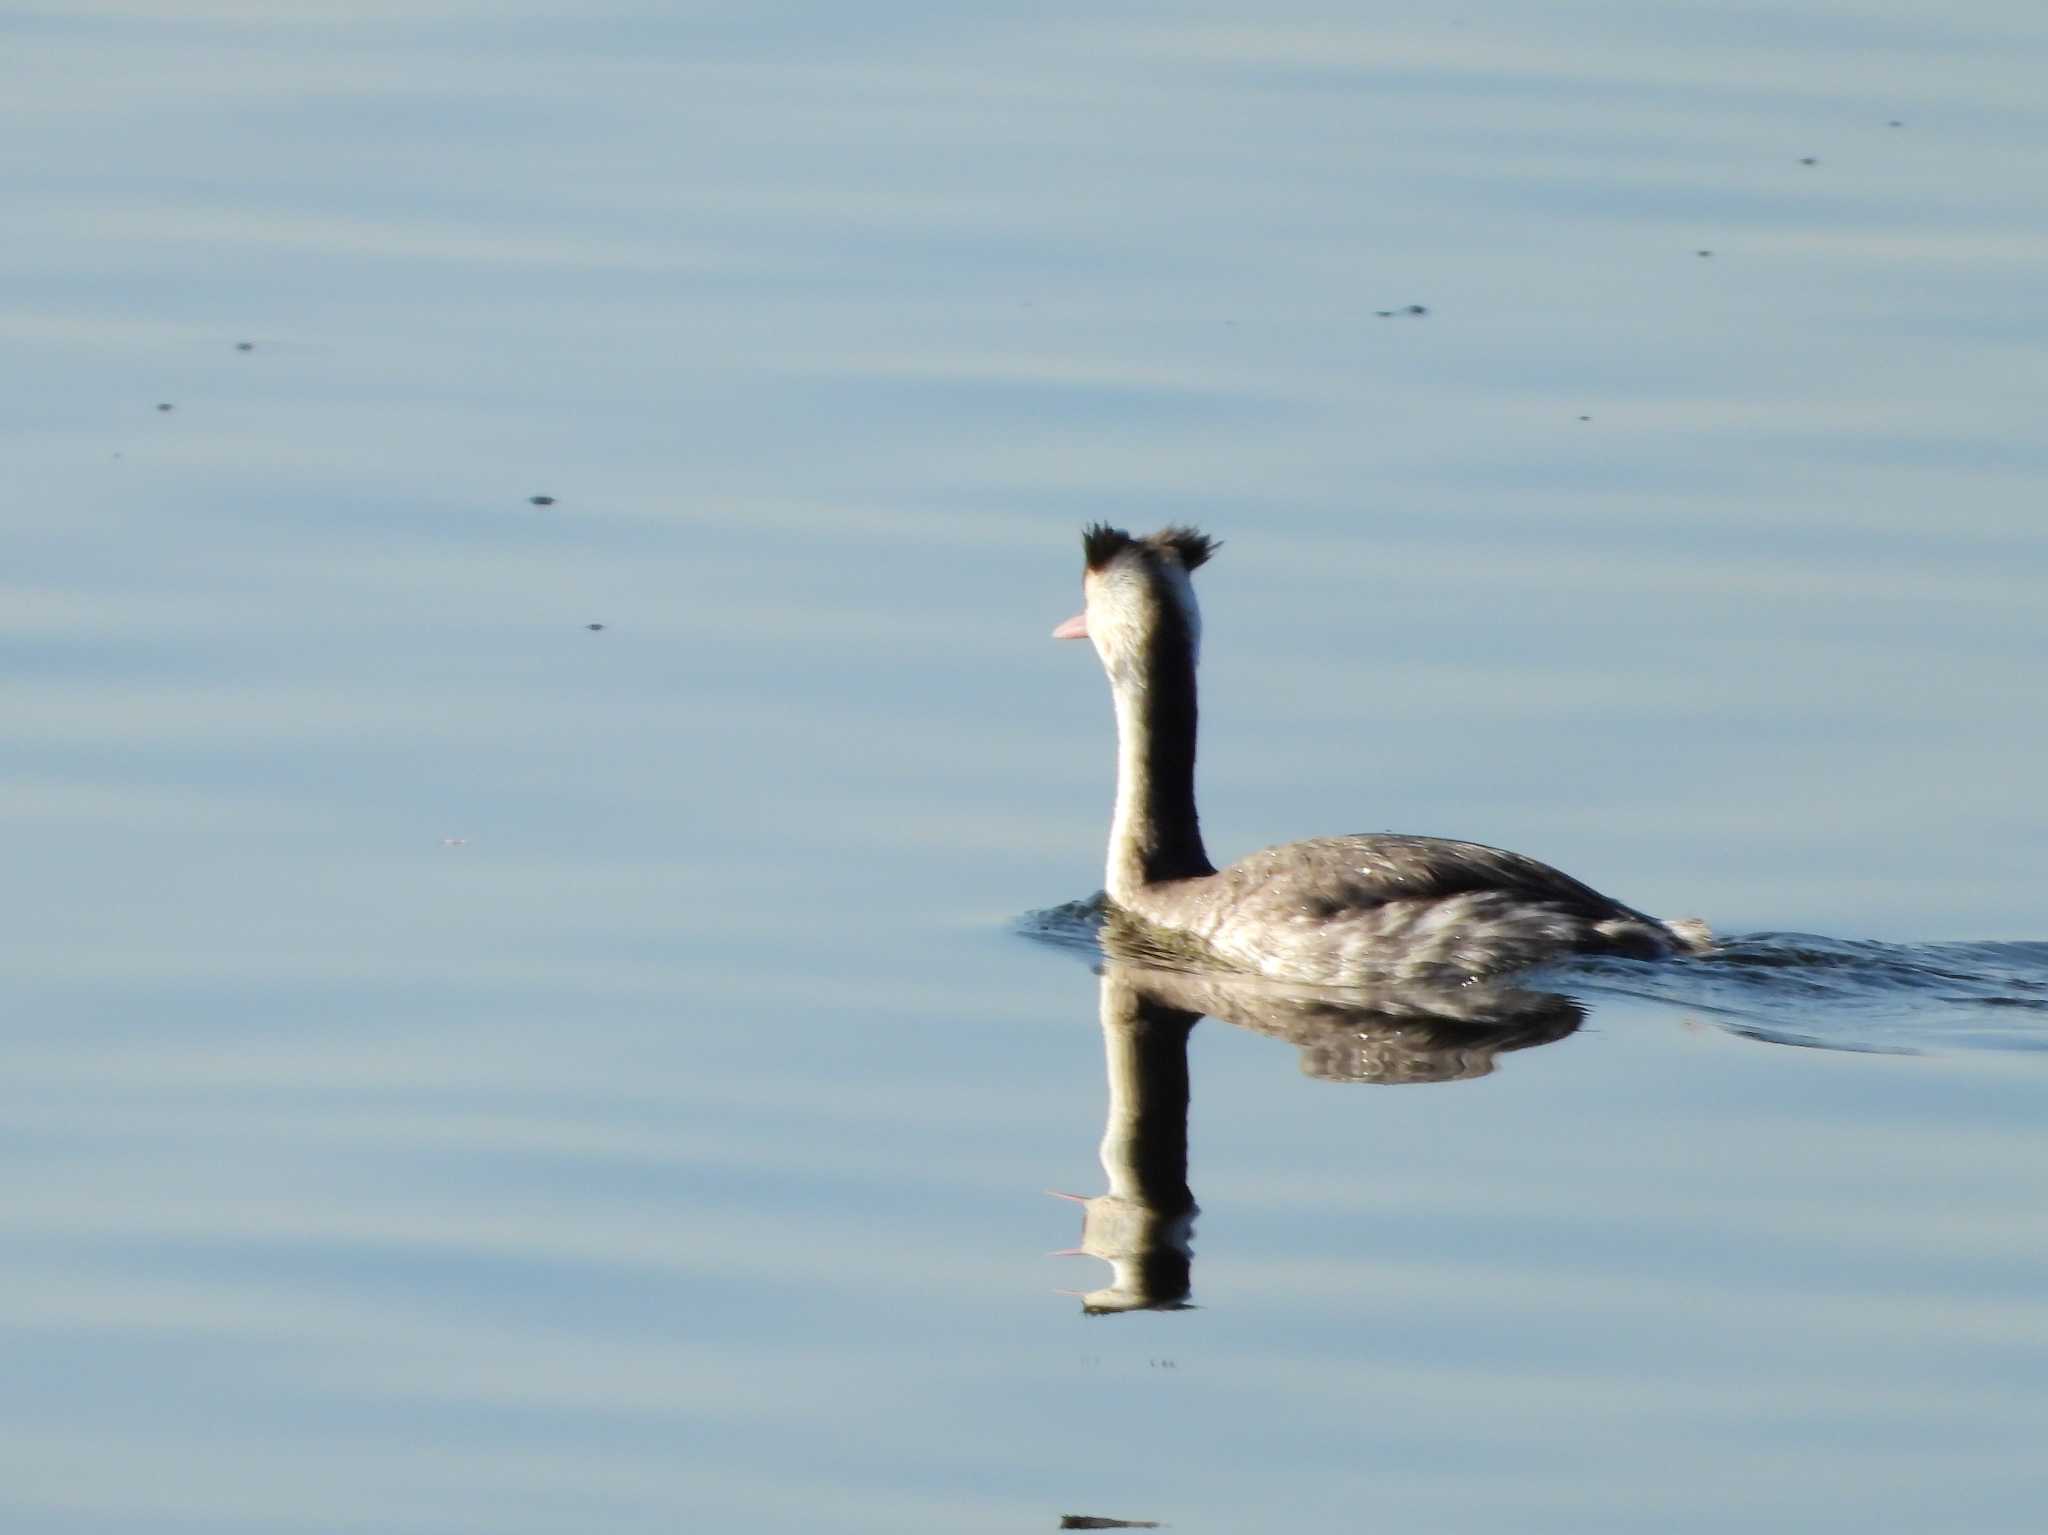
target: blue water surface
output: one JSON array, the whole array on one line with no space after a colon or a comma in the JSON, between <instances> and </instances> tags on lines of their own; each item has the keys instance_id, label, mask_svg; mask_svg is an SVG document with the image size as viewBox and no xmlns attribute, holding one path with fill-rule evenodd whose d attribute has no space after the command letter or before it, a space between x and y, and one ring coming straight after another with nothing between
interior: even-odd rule
<instances>
[{"instance_id":1,"label":"blue water surface","mask_svg":"<svg viewBox=\"0 0 2048 1535\"><path fill-rule=\"evenodd\" d=\"M1804 0L1772 11L1487 0L1446 13L1284 0L1276 7L647 5L85 0L16 11L0 59L12 127L0 155L0 660L7 672L5 1013L0 1022L0 1526L23 1535L1047 1530L1081 1514L1204 1531L2038 1531L2048 1390L2048 961L2042 386L2048 24L2011 0L1907 17L1872 0ZM1697 964L1582 966L1531 979L1569 1009L1512 1043L1324 1011L1155 1030L1136 1076L1099 954L1026 941L1019 920L1097 889L1114 762L1093 660L1045 637L1076 605L1081 524L1195 522L1226 542L1205 571L1203 819L1219 856L1302 835L1396 828L1520 848L1656 913L1705 917L1730 944ZM1083 1247L1146 1252L1159 1309L1089 1306L1116 1271L1075 1257ZM1080 1206L1123 1177L1137 1082L1155 1200Z\"/></svg>"}]
</instances>

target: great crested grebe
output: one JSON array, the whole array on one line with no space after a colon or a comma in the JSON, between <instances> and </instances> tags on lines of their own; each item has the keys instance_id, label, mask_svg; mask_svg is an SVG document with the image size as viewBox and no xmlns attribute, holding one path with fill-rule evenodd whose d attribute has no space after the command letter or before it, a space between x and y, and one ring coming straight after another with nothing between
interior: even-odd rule
<instances>
[{"instance_id":1,"label":"great crested grebe","mask_svg":"<svg viewBox=\"0 0 2048 1535\"><path fill-rule=\"evenodd\" d=\"M1053 637L1091 639L1111 683L1118 734L1117 792L1107 860L1106 895L1118 912L1199 959L1275 979L1330 985L1411 980L1454 983L1576 953L1661 957L1710 949L1711 935L1697 919L1663 921L1634 910L1534 859L1477 843L1382 833L1320 838L1265 848L1218 872L1203 847L1194 794L1200 616L1190 576L1218 545L1192 528L1170 527L1142 538L1098 524L1085 531L1084 611L1055 628Z\"/></svg>"}]
</instances>

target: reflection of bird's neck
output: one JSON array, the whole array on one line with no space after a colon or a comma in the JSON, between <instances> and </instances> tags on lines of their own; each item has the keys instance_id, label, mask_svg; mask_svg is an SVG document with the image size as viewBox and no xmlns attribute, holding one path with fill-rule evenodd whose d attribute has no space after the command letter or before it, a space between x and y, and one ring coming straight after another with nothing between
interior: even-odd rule
<instances>
[{"instance_id":1,"label":"reflection of bird's neck","mask_svg":"<svg viewBox=\"0 0 2048 1535\"><path fill-rule=\"evenodd\" d=\"M1191 1285L1191 1242L1197 1206L1187 1181L1189 1084L1186 1042L1199 1015L1167 1008L1143 998L1128 982L1112 972L1102 980L1102 1015L1110 1101L1099 1155L1110 1185L1106 1193L1086 1200L1080 1252L1109 1261L1116 1270L1112 1284L1083 1297L1091 1312L1175 1308L1184 1302Z\"/></svg>"},{"instance_id":2,"label":"reflection of bird's neck","mask_svg":"<svg viewBox=\"0 0 2048 1535\"><path fill-rule=\"evenodd\" d=\"M1214 873L1203 844L1195 800L1195 766L1197 733L1196 642L1189 618L1173 602L1161 600L1155 621L1126 669L1112 673L1112 691L1118 729L1118 779L1105 885L1111 899L1126 902L1143 884Z\"/></svg>"}]
</instances>

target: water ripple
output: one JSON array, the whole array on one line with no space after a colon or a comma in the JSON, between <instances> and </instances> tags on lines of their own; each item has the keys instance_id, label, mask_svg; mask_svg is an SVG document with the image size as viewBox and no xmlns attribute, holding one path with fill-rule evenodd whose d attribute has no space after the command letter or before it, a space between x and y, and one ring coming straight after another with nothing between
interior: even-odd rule
<instances>
[{"instance_id":1,"label":"water ripple","mask_svg":"<svg viewBox=\"0 0 2048 1535\"><path fill-rule=\"evenodd\" d=\"M2048 1052L2048 942L2030 941L1899 944L1780 931L1733 936L1706 956L1658 962L1587 956L1516 976L1517 983L1550 987L1581 997L1616 996L1655 1001L1683 1008L1743 1037L1784 1045L1868 1053L1918 1054L1968 1050ZM1017 925L1023 935L1059 948L1101 954L1104 910L1101 896L1026 914ZM1185 969L1186 955L1146 954L1145 963Z\"/></svg>"},{"instance_id":2,"label":"water ripple","mask_svg":"<svg viewBox=\"0 0 2048 1535\"><path fill-rule=\"evenodd\" d=\"M2035 941L1898 944L1785 932L1734 936L1710 955L1658 965L1592 958L1552 969L1554 979L1575 989L1653 999L1700 1011L1735 1033L1775 1043L1841 1050L1918 1053L1964 1050L2048 1051L2048 943Z\"/></svg>"}]
</instances>

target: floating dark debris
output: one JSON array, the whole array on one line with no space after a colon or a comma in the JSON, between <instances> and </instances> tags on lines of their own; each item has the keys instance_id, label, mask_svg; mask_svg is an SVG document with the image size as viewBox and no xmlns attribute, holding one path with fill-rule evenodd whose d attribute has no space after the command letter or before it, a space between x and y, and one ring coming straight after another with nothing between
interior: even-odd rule
<instances>
[{"instance_id":1,"label":"floating dark debris","mask_svg":"<svg viewBox=\"0 0 2048 1535\"><path fill-rule=\"evenodd\" d=\"M1704 258L1711 258L1714 253L1711 249L1700 249L1695 252L1697 257Z\"/></svg>"},{"instance_id":2,"label":"floating dark debris","mask_svg":"<svg viewBox=\"0 0 2048 1535\"><path fill-rule=\"evenodd\" d=\"M255 343L248 341L236 342L236 351L245 353L252 352L255 348Z\"/></svg>"},{"instance_id":3,"label":"floating dark debris","mask_svg":"<svg viewBox=\"0 0 2048 1535\"><path fill-rule=\"evenodd\" d=\"M1891 128L1902 128L1904 124L1902 120L1893 119L1888 121L1887 126Z\"/></svg>"},{"instance_id":4,"label":"floating dark debris","mask_svg":"<svg viewBox=\"0 0 2048 1535\"><path fill-rule=\"evenodd\" d=\"M587 629L593 632L598 632L604 630L606 626L601 623L593 623L586 624Z\"/></svg>"},{"instance_id":5,"label":"floating dark debris","mask_svg":"<svg viewBox=\"0 0 2048 1535\"><path fill-rule=\"evenodd\" d=\"M1161 1528L1160 1522L1148 1520L1128 1520L1097 1516L1075 1515L1063 1515L1059 1529L1066 1530L1144 1529Z\"/></svg>"},{"instance_id":6,"label":"floating dark debris","mask_svg":"<svg viewBox=\"0 0 2048 1535\"><path fill-rule=\"evenodd\" d=\"M1411 304L1395 309L1376 310L1375 314L1379 317L1384 318L1413 316L1418 317L1426 315L1428 311L1426 307L1418 304Z\"/></svg>"},{"instance_id":7,"label":"floating dark debris","mask_svg":"<svg viewBox=\"0 0 2048 1535\"><path fill-rule=\"evenodd\" d=\"M1808 156L1800 159L1799 164L1806 166L1815 166L1820 163L1817 157Z\"/></svg>"},{"instance_id":8,"label":"floating dark debris","mask_svg":"<svg viewBox=\"0 0 2048 1535\"><path fill-rule=\"evenodd\" d=\"M549 506L555 504L556 497L546 495L533 495L528 498L531 505L539 506Z\"/></svg>"},{"instance_id":9,"label":"floating dark debris","mask_svg":"<svg viewBox=\"0 0 2048 1535\"><path fill-rule=\"evenodd\" d=\"M163 402L157 404L155 408L158 412L163 413L171 412L174 408L173 403Z\"/></svg>"},{"instance_id":10,"label":"floating dark debris","mask_svg":"<svg viewBox=\"0 0 2048 1535\"><path fill-rule=\"evenodd\" d=\"M1584 414L1580 414L1577 419L1581 422L1590 422L1591 418L1590 415Z\"/></svg>"}]
</instances>

